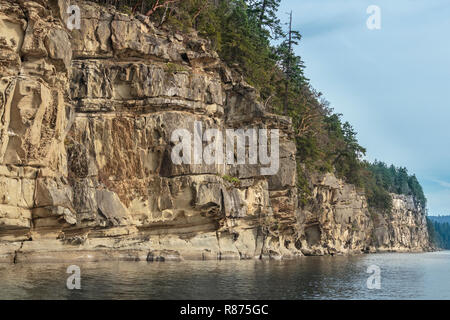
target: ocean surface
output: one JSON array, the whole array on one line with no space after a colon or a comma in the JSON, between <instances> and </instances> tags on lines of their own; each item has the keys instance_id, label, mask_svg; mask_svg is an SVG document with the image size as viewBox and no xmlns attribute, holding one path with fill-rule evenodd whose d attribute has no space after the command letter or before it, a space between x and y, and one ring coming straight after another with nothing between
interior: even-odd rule
<instances>
[{"instance_id":1,"label":"ocean surface","mask_svg":"<svg viewBox=\"0 0 450 320\"><path fill-rule=\"evenodd\" d=\"M412 254L379 254L352 256L320 257L307 257L291 261L197 261L175 262L125 262L83 263L79 264L81 290L68 290L67 279L72 275L67 273L68 264L20 264L14 265L0 264L0 299L450 299L450 251L430 253Z\"/></svg>"}]
</instances>

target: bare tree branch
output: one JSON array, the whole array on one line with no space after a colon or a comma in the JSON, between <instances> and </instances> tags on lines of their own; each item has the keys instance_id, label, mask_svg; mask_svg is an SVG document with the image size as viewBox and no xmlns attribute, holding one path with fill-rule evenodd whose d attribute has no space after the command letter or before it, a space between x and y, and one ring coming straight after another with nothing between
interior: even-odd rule
<instances>
[{"instance_id":1,"label":"bare tree branch","mask_svg":"<svg viewBox=\"0 0 450 320\"><path fill-rule=\"evenodd\" d=\"M181 1L179 0L167 0L163 3L160 3L160 0L157 0L155 4L153 6L146 14L146 16L150 16L151 15L158 9L169 5L170 4L175 3Z\"/></svg>"}]
</instances>

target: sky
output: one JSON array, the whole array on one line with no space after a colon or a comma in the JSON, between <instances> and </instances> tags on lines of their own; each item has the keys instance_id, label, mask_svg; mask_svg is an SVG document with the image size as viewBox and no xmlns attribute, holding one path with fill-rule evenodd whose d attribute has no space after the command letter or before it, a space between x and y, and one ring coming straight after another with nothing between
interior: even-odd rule
<instances>
[{"instance_id":1,"label":"sky","mask_svg":"<svg viewBox=\"0 0 450 320\"><path fill-rule=\"evenodd\" d=\"M350 122L357 131L360 144L367 148L367 159L371 161L375 159L406 168L417 176L428 200L429 215L450 214L450 104L448 96L450 92L450 0L371 0L282 0L279 14L283 22L288 22L288 11L293 10L293 28L299 31L303 37L296 51L305 63L305 74L314 88L322 92L336 112L343 114L343 119ZM370 30L365 23L371 15L366 12L369 5L378 5L381 13L381 30Z\"/></svg>"}]
</instances>

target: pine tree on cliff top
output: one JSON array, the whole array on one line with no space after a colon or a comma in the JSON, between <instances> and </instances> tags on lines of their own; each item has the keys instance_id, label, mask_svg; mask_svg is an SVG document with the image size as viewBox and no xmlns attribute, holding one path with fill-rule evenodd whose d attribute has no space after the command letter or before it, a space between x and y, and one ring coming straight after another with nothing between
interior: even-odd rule
<instances>
[{"instance_id":1,"label":"pine tree on cliff top","mask_svg":"<svg viewBox=\"0 0 450 320\"><path fill-rule=\"evenodd\" d=\"M281 0L248 0L248 8L249 16L253 17L256 20L261 31L267 33L267 37L276 38L283 35L283 32L280 24L280 20L277 15Z\"/></svg>"}]
</instances>

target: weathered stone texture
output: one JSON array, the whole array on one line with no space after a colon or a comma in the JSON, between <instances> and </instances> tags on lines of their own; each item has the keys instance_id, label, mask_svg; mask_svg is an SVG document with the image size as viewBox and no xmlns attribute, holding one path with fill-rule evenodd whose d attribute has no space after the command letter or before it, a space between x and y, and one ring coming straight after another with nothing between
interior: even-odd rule
<instances>
[{"instance_id":1,"label":"weathered stone texture","mask_svg":"<svg viewBox=\"0 0 450 320\"><path fill-rule=\"evenodd\" d=\"M256 90L222 63L207 41L192 34L180 34L157 28L144 16L131 17L91 2L76 1L81 8L81 30L69 31L66 26L68 0L14 1L0 0L0 210L0 261L34 261L116 259L158 261L176 259L282 258L306 255L352 253L380 250L425 250L429 247L424 215L409 197L394 195L394 209L391 216L369 213L364 195L329 174L313 180L313 202L300 207L296 185L296 149L292 135L290 119L268 113L258 101ZM275 176L262 176L258 165L174 165L170 158L172 148L171 133L178 128L194 129L194 121L202 121L204 129L251 128L280 129L280 169ZM238 183L226 181L225 176L240 178Z\"/></svg>"}]
</instances>

